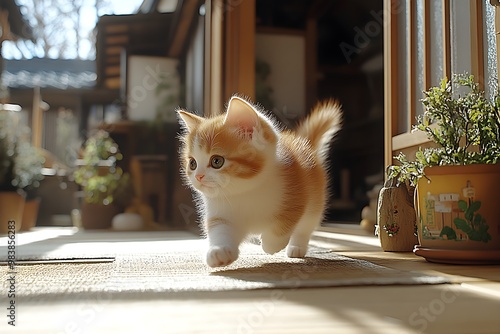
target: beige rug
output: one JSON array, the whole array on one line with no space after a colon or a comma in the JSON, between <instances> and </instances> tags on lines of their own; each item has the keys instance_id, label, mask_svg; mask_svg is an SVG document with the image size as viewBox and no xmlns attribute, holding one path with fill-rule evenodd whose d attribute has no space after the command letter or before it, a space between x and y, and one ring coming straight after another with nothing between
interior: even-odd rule
<instances>
[{"instance_id":1,"label":"beige rug","mask_svg":"<svg viewBox=\"0 0 500 334\"><path fill-rule=\"evenodd\" d=\"M183 233L169 233L137 234L101 232L59 237L19 246L16 273L17 297L31 299L46 298L72 298L77 295L100 296L119 293L122 297L145 293L168 294L186 291L193 292L261 289L293 289L311 287L378 285L438 284L448 282L445 277L431 276L416 272L404 272L384 267L365 261L341 256L326 249L311 248L305 259L290 259L282 252L271 256L264 253L258 245L242 244L240 258L229 267L214 269L207 267L203 261L205 242L197 237ZM5 264L0 267L2 271L9 270ZM4 289L8 282L3 281ZM0 246L0 252L6 253Z\"/></svg>"}]
</instances>

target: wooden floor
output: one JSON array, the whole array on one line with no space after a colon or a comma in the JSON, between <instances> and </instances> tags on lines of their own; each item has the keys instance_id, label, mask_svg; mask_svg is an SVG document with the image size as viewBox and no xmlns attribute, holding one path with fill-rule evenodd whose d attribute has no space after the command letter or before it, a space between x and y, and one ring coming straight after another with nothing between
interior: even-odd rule
<instances>
[{"instance_id":1,"label":"wooden floor","mask_svg":"<svg viewBox=\"0 0 500 334\"><path fill-rule=\"evenodd\" d=\"M441 285L318 288L319 289L269 289L250 291L191 293L180 293L167 299L161 296L145 296L139 300L99 297L68 301L48 301L18 305L16 328L9 327L4 314L1 318L0 333L211 333L215 334L236 333L295 333L299 334L320 333L357 333L364 334L417 333L472 333L500 333L500 266L465 266L432 264L410 253L388 253L382 252L375 237L366 235L355 229L333 229L328 232L316 232L314 243L323 247L328 247L343 255L363 259L392 268L411 271L415 270L449 276L454 283ZM2 291L1 308L6 314L5 299Z\"/></svg>"}]
</instances>

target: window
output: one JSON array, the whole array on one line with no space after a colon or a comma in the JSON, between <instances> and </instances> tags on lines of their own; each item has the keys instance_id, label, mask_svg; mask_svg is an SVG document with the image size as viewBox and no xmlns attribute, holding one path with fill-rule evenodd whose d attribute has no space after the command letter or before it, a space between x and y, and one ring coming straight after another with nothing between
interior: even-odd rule
<instances>
[{"instance_id":1,"label":"window","mask_svg":"<svg viewBox=\"0 0 500 334\"><path fill-rule=\"evenodd\" d=\"M424 134L411 132L416 116L423 112L421 103L422 91L438 84L443 77L449 77L454 74L467 72L473 75L489 96L496 91L498 74L495 23L499 26L500 19L495 19L495 9L488 0L453 1L447 0L429 1L425 0L384 0L385 29L384 44L385 66L385 165L392 164L392 157L400 151L410 154L419 146L429 142Z\"/></svg>"}]
</instances>

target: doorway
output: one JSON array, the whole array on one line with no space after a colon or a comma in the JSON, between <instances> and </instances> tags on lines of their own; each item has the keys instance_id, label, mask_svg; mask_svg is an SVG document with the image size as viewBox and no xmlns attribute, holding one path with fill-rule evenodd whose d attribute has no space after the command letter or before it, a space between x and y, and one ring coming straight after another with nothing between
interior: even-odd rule
<instances>
[{"instance_id":1,"label":"doorway","mask_svg":"<svg viewBox=\"0 0 500 334\"><path fill-rule=\"evenodd\" d=\"M383 107L384 103L383 34L383 0L365 1L361 0L343 1L319 0L315 1L295 0L278 0L272 1L256 0L256 100L274 113L279 120L290 127L307 114L317 101L334 98L341 102L344 112L344 127L332 145L330 160L331 193L326 222L360 223L362 209L369 204L372 189L383 182L384 165L384 128Z\"/></svg>"}]
</instances>

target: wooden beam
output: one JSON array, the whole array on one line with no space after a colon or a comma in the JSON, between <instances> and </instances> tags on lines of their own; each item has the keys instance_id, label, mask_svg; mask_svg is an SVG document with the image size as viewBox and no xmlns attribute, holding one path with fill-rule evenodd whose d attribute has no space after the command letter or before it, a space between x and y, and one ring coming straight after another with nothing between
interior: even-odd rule
<instances>
[{"instance_id":1,"label":"wooden beam","mask_svg":"<svg viewBox=\"0 0 500 334\"><path fill-rule=\"evenodd\" d=\"M14 40L14 37L12 33L11 34L9 19L9 14L8 10L0 10L0 43L1 43L6 40Z\"/></svg>"},{"instance_id":2,"label":"wooden beam","mask_svg":"<svg viewBox=\"0 0 500 334\"><path fill-rule=\"evenodd\" d=\"M255 0L246 0L241 2L238 6L230 7L225 12L225 28L224 51L225 60L224 63L224 100L237 93L248 97L253 100L255 99L255 33L256 29L255 16Z\"/></svg>"},{"instance_id":3,"label":"wooden beam","mask_svg":"<svg viewBox=\"0 0 500 334\"><path fill-rule=\"evenodd\" d=\"M41 96L40 87L36 86L34 89L33 99L32 116L32 143L34 147L38 148L42 148L43 128L43 117L42 100Z\"/></svg>"},{"instance_id":4,"label":"wooden beam","mask_svg":"<svg viewBox=\"0 0 500 334\"><path fill-rule=\"evenodd\" d=\"M109 56L105 58L105 64L106 66L115 65L120 65L121 57L121 52L119 55Z\"/></svg>"},{"instance_id":5,"label":"wooden beam","mask_svg":"<svg viewBox=\"0 0 500 334\"><path fill-rule=\"evenodd\" d=\"M393 8L397 8L398 4L396 0L384 0L384 10L385 16L383 21L387 23L384 26L384 162L386 166L391 165L393 161L392 137L397 134L398 114L398 46L397 11Z\"/></svg>"},{"instance_id":6,"label":"wooden beam","mask_svg":"<svg viewBox=\"0 0 500 334\"><path fill-rule=\"evenodd\" d=\"M204 82L203 87L203 113L205 117L211 115L210 110L210 100L211 88L210 90L211 78L210 74L211 72L211 45L210 41L211 27L211 22L212 0L206 0L204 5L205 9L205 13L204 42L204 73L203 78Z\"/></svg>"},{"instance_id":7,"label":"wooden beam","mask_svg":"<svg viewBox=\"0 0 500 334\"><path fill-rule=\"evenodd\" d=\"M109 66L105 68L105 73L107 77L115 76L119 76L120 74L120 66L119 64L114 66Z\"/></svg>"},{"instance_id":8,"label":"wooden beam","mask_svg":"<svg viewBox=\"0 0 500 334\"><path fill-rule=\"evenodd\" d=\"M443 68L444 72L443 74L445 78L451 79L451 42L450 31L451 27L450 18L450 0L442 0L442 29L443 59Z\"/></svg>"},{"instance_id":9,"label":"wooden beam","mask_svg":"<svg viewBox=\"0 0 500 334\"><path fill-rule=\"evenodd\" d=\"M105 53L107 55L117 55L121 54L122 50L123 50L123 46L111 46L106 48Z\"/></svg>"},{"instance_id":10,"label":"wooden beam","mask_svg":"<svg viewBox=\"0 0 500 334\"><path fill-rule=\"evenodd\" d=\"M484 45L483 38L484 34L483 23L484 19L482 1L478 0L470 0L470 18L471 52L471 74L473 75L481 90L484 90L484 72Z\"/></svg>"},{"instance_id":11,"label":"wooden beam","mask_svg":"<svg viewBox=\"0 0 500 334\"><path fill-rule=\"evenodd\" d=\"M223 32L224 0L207 0L205 3L205 65L204 106L204 115L209 116L216 115L222 112L222 63L223 41Z\"/></svg>"},{"instance_id":12,"label":"wooden beam","mask_svg":"<svg viewBox=\"0 0 500 334\"><path fill-rule=\"evenodd\" d=\"M105 87L111 89L119 89L121 86L121 77L114 77L110 78L106 78L105 81Z\"/></svg>"},{"instance_id":13,"label":"wooden beam","mask_svg":"<svg viewBox=\"0 0 500 334\"><path fill-rule=\"evenodd\" d=\"M497 78L500 78L500 51L499 53L500 45L500 8L500 4L496 4L498 5L495 5L495 26L497 53Z\"/></svg>"},{"instance_id":14,"label":"wooden beam","mask_svg":"<svg viewBox=\"0 0 500 334\"><path fill-rule=\"evenodd\" d=\"M108 45L114 45L119 44L121 45L130 43L129 42L129 36L125 34L123 34L118 35L110 35L105 38L105 44Z\"/></svg>"},{"instance_id":15,"label":"wooden beam","mask_svg":"<svg viewBox=\"0 0 500 334\"><path fill-rule=\"evenodd\" d=\"M411 133L404 133L397 135L392 138L392 148L394 152L399 152L397 151L403 150L409 147L420 145L427 144L431 141L428 137L426 133L422 131L418 131Z\"/></svg>"},{"instance_id":16,"label":"wooden beam","mask_svg":"<svg viewBox=\"0 0 500 334\"><path fill-rule=\"evenodd\" d=\"M423 76L423 80L424 90L428 90L431 85L431 30L430 23L431 19L430 14L430 0L423 0L423 27L424 31L423 32L424 36L423 47L424 45L423 52L424 55L423 64L424 71Z\"/></svg>"},{"instance_id":17,"label":"wooden beam","mask_svg":"<svg viewBox=\"0 0 500 334\"><path fill-rule=\"evenodd\" d=\"M106 34L116 34L127 33L129 30L129 25L125 24L110 24L106 26L104 30Z\"/></svg>"},{"instance_id":18,"label":"wooden beam","mask_svg":"<svg viewBox=\"0 0 500 334\"><path fill-rule=\"evenodd\" d=\"M187 35L197 14L200 5L199 0L180 0L176 12L168 42L168 49L167 56L175 58L179 58L188 40Z\"/></svg>"},{"instance_id":19,"label":"wooden beam","mask_svg":"<svg viewBox=\"0 0 500 334\"><path fill-rule=\"evenodd\" d=\"M406 131L411 131L412 125L416 115L415 109L417 84L416 73L417 37L416 33L417 29L416 21L417 9L415 0L409 0L407 3L409 7L407 11L407 23L408 27L407 46L407 60L409 76L407 82L407 117Z\"/></svg>"}]
</instances>

